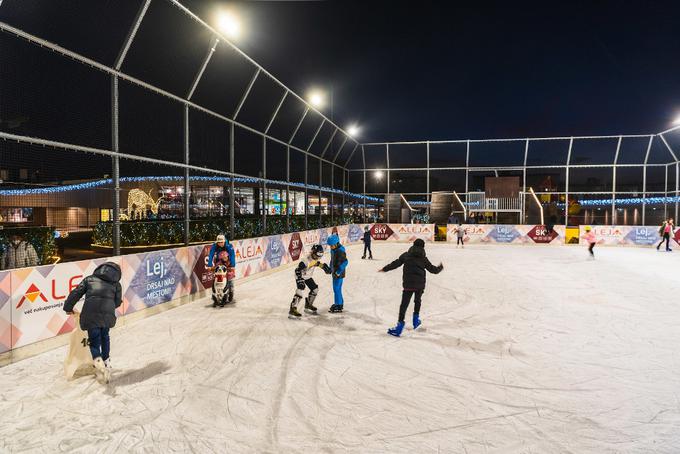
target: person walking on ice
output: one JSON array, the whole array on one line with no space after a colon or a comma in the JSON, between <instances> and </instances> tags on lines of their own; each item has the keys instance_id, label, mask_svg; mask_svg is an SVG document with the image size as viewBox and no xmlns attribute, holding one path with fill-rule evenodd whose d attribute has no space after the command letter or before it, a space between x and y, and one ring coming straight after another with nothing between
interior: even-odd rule
<instances>
[{"instance_id":1,"label":"person walking on ice","mask_svg":"<svg viewBox=\"0 0 680 454\"><path fill-rule=\"evenodd\" d=\"M585 229L586 234L583 237L589 245L588 250L591 259L595 259L593 250L596 244L597 240L595 235L590 226L587 226Z\"/></svg>"},{"instance_id":2,"label":"person walking on ice","mask_svg":"<svg viewBox=\"0 0 680 454\"><path fill-rule=\"evenodd\" d=\"M426 285L426 271L436 275L443 270L443 264L434 267L426 256L425 249L425 242L421 239L416 239L410 249L401 255L398 259L377 271L382 272L387 272L398 268L403 265L403 279L402 277L403 289L401 303L399 310L398 322L395 327L388 329L388 334L399 337L404 329L406 312L412 296L414 295L413 327L415 329L421 325L420 313L422 296Z\"/></svg>"},{"instance_id":3,"label":"person walking on ice","mask_svg":"<svg viewBox=\"0 0 680 454\"><path fill-rule=\"evenodd\" d=\"M665 240L666 243L666 251L668 252L672 251L669 245L670 238L674 233L674 225L673 218L669 218L663 222L659 230L659 233L662 238L660 242L656 247L657 251L658 251Z\"/></svg>"},{"instance_id":4,"label":"person walking on ice","mask_svg":"<svg viewBox=\"0 0 680 454\"><path fill-rule=\"evenodd\" d=\"M343 282L346 274L346 269L348 262L345 249L340 243L339 237L335 234L328 236L327 243L331 250L331 261L329 266L333 281L334 303L330 308L328 312L335 313L343 312L344 300L342 293Z\"/></svg>"},{"instance_id":5,"label":"person walking on ice","mask_svg":"<svg viewBox=\"0 0 680 454\"><path fill-rule=\"evenodd\" d=\"M96 378L101 383L109 383L111 366L110 359L110 343L109 330L116 325L116 315L115 310L122 304L121 270L118 264L111 262L106 262L95 269L93 274L83 279L79 285L69 293L62 309L68 314L73 314L75 304L85 295L85 299L80 316L80 326L82 330L87 331L91 354L94 361Z\"/></svg>"},{"instance_id":6,"label":"person walking on ice","mask_svg":"<svg viewBox=\"0 0 680 454\"><path fill-rule=\"evenodd\" d=\"M365 226L362 240L364 243L364 250L363 254L362 259L366 259L367 250L369 254L369 259L373 259L372 255L371 244L372 239L369 226Z\"/></svg>"},{"instance_id":7,"label":"person walking on ice","mask_svg":"<svg viewBox=\"0 0 680 454\"><path fill-rule=\"evenodd\" d=\"M317 244L312 246L310 253L300 261L295 271L296 283L297 289L290 305L289 318L298 319L303 315L298 311L297 306L304 296L305 287L309 287L309 293L305 300L304 310L316 316L317 310L313 303L318 293L318 286L312 277L316 267L322 268L329 275L331 271L327 264L319 262L324 253L322 244Z\"/></svg>"}]
</instances>

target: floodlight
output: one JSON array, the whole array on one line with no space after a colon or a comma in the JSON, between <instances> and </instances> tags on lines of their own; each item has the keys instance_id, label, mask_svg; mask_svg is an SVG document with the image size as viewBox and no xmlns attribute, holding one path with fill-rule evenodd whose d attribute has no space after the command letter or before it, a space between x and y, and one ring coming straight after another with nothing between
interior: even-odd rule
<instances>
[{"instance_id":1,"label":"floodlight","mask_svg":"<svg viewBox=\"0 0 680 454\"><path fill-rule=\"evenodd\" d=\"M324 97L322 93L319 91L315 90L310 92L308 96L308 100L315 108L319 108L323 107L324 103Z\"/></svg>"},{"instance_id":2,"label":"floodlight","mask_svg":"<svg viewBox=\"0 0 680 454\"><path fill-rule=\"evenodd\" d=\"M220 29L227 37L232 38L237 38L240 34L241 30L241 26L240 22L236 16L232 12L228 11L224 11L219 14L218 19L218 24Z\"/></svg>"}]
</instances>

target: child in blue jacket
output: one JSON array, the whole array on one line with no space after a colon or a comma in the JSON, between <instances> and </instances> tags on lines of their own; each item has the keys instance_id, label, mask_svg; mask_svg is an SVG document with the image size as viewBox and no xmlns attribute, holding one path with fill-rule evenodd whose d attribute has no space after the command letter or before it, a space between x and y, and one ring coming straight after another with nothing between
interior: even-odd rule
<instances>
[{"instance_id":1,"label":"child in blue jacket","mask_svg":"<svg viewBox=\"0 0 680 454\"><path fill-rule=\"evenodd\" d=\"M335 234L328 237L327 244L331 250L331 262L329 267L333 280L334 304L330 307L329 312L334 313L338 313L343 311L344 300L342 293L342 287L345 276L345 273L348 261L345 249L340 243L339 237Z\"/></svg>"}]
</instances>

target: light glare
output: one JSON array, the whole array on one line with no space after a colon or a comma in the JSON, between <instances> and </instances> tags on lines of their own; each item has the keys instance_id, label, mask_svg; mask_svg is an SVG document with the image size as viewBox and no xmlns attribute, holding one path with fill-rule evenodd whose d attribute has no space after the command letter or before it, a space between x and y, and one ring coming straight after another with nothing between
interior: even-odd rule
<instances>
[{"instance_id":1,"label":"light glare","mask_svg":"<svg viewBox=\"0 0 680 454\"><path fill-rule=\"evenodd\" d=\"M318 108L322 107L324 103L324 99L323 95L319 92L318 91L314 91L309 94L308 99L311 104L315 107Z\"/></svg>"},{"instance_id":2,"label":"light glare","mask_svg":"<svg viewBox=\"0 0 680 454\"><path fill-rule=\"evenodd\" d=\"M240 35L241 29L240 24L238 20L234 14L230 12L221 12L218 19L218 24L221 31L227 36L231 38L236 38Z\"/></svg>"}]
</instances>

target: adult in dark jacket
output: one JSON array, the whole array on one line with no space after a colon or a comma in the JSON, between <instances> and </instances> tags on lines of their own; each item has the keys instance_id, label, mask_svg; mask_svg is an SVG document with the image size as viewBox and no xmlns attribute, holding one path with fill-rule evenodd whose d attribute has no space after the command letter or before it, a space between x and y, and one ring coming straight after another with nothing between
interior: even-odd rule
<instances>
[{"instance_id":1,"label":"adult in dark jacket","mask_svg":"<svg viewBox=\"0 0 680 454\"><path fill-rule=\"evenodd\" d=\"M379 270L379 272L387 272L398 268L403 265L403 290L401 303L399 313L398 323L395 327L388 330L388 334L399 337L403 330L405 323L405 315L412 296L415 295L414 301L413 324L415 330L421 323L419 316L421 304L421 300L426 284L426 271L435 274L440 273L443 269L443 265L434 266L426 256L425 249L425 243L421 238L414 241L413 246L396 260Z\"/></svg>"},{"instance_id":2,"label":"adult in dark jacket","mask_svg":"<svg viewBox=\"0 0 680 454\"><path fill-rule=\"evenodd\" d=\"M92 275L85 278L68 296L63 307L67 313L72 314L76 303L85 295L85 299L80 317L80 328L88 332L89 345L99 380L108 382L110 375L110 362L109 358L110 346L109 329L114 327L116 323L116 316L115 311L122 303L121 270L118 264L111 262L106 262L95 269Z\"/></svg>"},{"instance_id":3,"label":"adult in dark jacket","mask_svg":"<svg viewBox=\"0 0 680 454\"><path fill-rule=\"evenodd\" d=\"M364 243L364 250L363 254L362 259L366 259L366 254L368 251L369 255L369 259L373 259L372 255L371 244L372 239L369 226L365 226L362 240Z\"/></svg>"}]
</instances>

